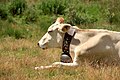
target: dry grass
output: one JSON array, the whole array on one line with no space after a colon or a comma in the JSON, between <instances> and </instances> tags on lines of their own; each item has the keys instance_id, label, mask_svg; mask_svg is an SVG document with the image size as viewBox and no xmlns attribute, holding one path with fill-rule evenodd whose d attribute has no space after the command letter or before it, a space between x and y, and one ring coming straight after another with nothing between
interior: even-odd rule
<instances>
[{"instance_id":1,"label":"dry grass","mask_svg":"<svg viewBox=\"0 0 120 80\"><path fill-rule=\"evenodd\" d=\"M10 37L2 39L1 38L0 49L0 80L120 80L120 71L119 67L109 67L94 68L86 64L83 65L79 67L75 68L63 67L59 69L54 69L35 71L34 68L35 66L46 65L47 65L55 61L59 61L60 51L61 50L55 49L51 49L44 51L39 48L38 47L36 44L36 40L21 39L15 40L17 39L9 38Z\"/></svg>"}]
</instances>

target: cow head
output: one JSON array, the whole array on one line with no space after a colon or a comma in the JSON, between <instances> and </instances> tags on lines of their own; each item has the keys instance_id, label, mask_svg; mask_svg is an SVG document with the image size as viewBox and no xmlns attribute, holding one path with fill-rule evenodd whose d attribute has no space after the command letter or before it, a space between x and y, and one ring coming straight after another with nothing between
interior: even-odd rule
<instances>
[{"instance_id":1,"label":"cow head","mask_svg":"<svg viewBox=\"0 0 120 80\"><path fill-rule=\"evenodd\" d=\"M38 46L42 48L42 49L53 48L61 48L62 46L63 39L65 32L66 32L70 29L71 25L69 24L64 24L64 19L60 17L58 18L57 18L56 22L49 27L46 33L41 39L38 43Z\"/></svg>"}]
</instances>

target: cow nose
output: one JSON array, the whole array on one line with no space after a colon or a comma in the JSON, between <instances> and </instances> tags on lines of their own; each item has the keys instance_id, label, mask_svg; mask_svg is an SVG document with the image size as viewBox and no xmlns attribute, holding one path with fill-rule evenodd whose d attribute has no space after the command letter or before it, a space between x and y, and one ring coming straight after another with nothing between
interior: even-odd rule
<instances>
[{"instance_id":1,"label":"cow nose","mask_svg":"<svg viewBox=\"0 0 120 80\"><path fill-rule=\"evenodd\" d=\"M45 45L42 45L38 42L37 44L40 48L45 49L46 49Z\"/></svg>"}]
</instances>

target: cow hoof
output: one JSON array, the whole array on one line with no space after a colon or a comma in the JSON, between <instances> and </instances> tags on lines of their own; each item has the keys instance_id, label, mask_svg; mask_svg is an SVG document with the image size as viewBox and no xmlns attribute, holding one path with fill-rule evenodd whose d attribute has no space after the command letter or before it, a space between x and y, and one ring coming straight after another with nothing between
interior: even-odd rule
<instances>
[{"instance_id":1,"label":"cow hoof","mask_svg":"<svg viewBox=\"0 0 120 80\"><path fill-rule=\"evenodd\" d=\"M35 71L36 70L40 69L40 67L35 67Z\"/></svg>"},{"instance_id":2,"label":"cow hoof","mask_svg":"<svg viewBox=\"0 0 120 80\"><path fill-rule=\"evenodd\" d=\"M42 66L38 67L33 68L36 70L40 70L45 68Z\"/></svg>"}]
</instances>

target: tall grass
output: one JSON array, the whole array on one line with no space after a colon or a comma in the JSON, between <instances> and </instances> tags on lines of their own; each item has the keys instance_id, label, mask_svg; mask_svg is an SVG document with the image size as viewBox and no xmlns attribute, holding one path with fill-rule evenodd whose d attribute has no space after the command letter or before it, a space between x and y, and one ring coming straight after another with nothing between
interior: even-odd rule
<instances>
[{"instance_id":1,"label":"tall grass","mask_svg":"<svg viewBox=\"0 0 120 80\"><path fill-rule=\"evenodd\" d=\"M18 25L14 24L11 23L10 25L10 23L6 21L1 21L0 19L0 37L4 38L5 37L9 36L10 37L14 37L15 39L28 38L32 35L31 34L29 31L29 28L26 27L26 28L23 26Z\"/></svg>"},{"instance_id":2,"label":"tall grass","mask_svg":"<svg viewBox=\"0 0 120 80\"><path fill-rule=\"evenodd\" d=\"M24 23L22 24L28 23L26 24L31 23L38 21L41 21L41 17L44 16L48 15L49 17L54 16L61 16L65 17L67 21L65 21L74 25L93 24L100 23L98 22L112 24L114 25L119 24L120 19L119 16L120 18L119 12L120 14L120 8L118 4L120 3L120 1L114 0L107 0L101 1L95 0L87 1L89 0L82 1L84 0L70 0L72 1L66 0L59 0L61 1L55 0L40 0L34 1L28 4L28 1L30 0L11 0L5 3L1 3L0 6L0 18L2 19L6 19L11 22L20 23Z\"/></svg>"},{"instance_id":3,"label":"tall grass","mask_svg":"<svg viewBox=\"0 0 120 80\"><path fill-rule=\"evenodd\" d=\"M57 69L51 69L47 70L35 71L34 68L35 66L48 65L52 63L52 62L59 61L59 58L61 51L57 49L49 49L45 51L41 50L37 45L38 40L39 40L46 31L49 26L53 23L58 16L61 16L65 18L65 22L70 24L72 25L76 25L81 28L100 28L114 30L120 31L120 26L119 28L120 20L120 4L119 6L120 1L118 0L0 0L0 80L120 80L120 68L115 66L110 66L98 68L94 68L86 64L81 65L77 68L61 67L63 68Z\"/></svg>"},{"instance_id":4,"label":"tall grass","mask_svg":"<svg viewBox=\"0 0 120 80\"><path fill-rule=\"evenodd\" d=\"M57 49L51 49L44 51L38 48L37 44L36 46L37 40L38 39L15 39L8 37L6 38L0 39L1 43L0 44L0 79L3 80L23 80L118 80L120 79L119 74L120 76L120 68L115 66L109 66L105 67L97 68L92 67L86 64L80 65L79 67L75 68L63 67L59 69L40 70L37 71L35 70L34 69L35 66L48 65L56 61L60 61L59 60L60 53L61 51Z\"/></svg>"}]
</instances>

